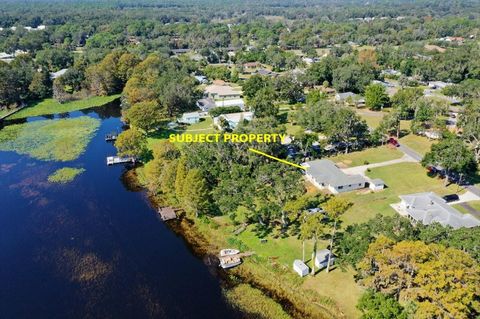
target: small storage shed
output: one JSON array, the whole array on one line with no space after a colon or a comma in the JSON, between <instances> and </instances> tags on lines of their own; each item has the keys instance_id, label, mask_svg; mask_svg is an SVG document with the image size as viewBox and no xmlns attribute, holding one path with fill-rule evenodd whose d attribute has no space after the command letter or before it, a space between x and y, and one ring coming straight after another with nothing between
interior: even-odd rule
<instances>
[{"instance_id":1,"label":"small storage shed","mask_svg":"<svg viewBox=\"0 0 480 319\"><path fill-rule=\"evenodd\" d=\"M375 191L378 190L383 190L385 187L385 182L381 179L374 179L370 181L369 186L370 189Z\"/></svg>"},{"instance_id":2,"label":"small storage shed","mask_svg":"<svg viewBox=\"0 0 480 319\"><path fill-rule=\"evenodd\" d=\"M315 266L319 268L320 270L327 267L328 261L329 256L331 252L327 249L322 249L324 250L317 251L315 259ZM333 265L335 260L335 256L334 258L333 254L330 260L330 265Z\"/></svg>"},{"instance_id":3,"label":"small storage shed","mask_svg":"<svg viewBox=\"0 0 480 319\"><path fill-rule=\"evenodd\" d=\"M294 260L293 265L293 267L294 271L300 275L300 277L303 277L309 274L309 268L303 261L299 260Z\"/></svg>"}]
</instances>

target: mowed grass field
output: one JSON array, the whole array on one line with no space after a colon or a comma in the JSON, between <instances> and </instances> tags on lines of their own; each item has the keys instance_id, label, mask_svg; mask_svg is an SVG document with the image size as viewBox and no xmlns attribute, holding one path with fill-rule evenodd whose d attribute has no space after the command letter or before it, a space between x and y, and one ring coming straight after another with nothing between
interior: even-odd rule
<instances>
[{"instance_id":1,"label":"mowed grass field","mask_svg":"<svg viewBox=\"0 0 480 319\"><path fill-rule=\"evenodd\" d=\"M80 156L86 148L89 142L96 132L100 125L100 120L85 116L72 119L44 120L11 125L4 127L0 132L0 150L5 151L13 151L19 154L24 154L40 160L69 161L74 160Z\"/></svg>"},{"instance_id":2,"label":"mowed grass field","mask_svg":"<svg viewBox=\"0 0 480 319\"><path fill-rule=\"evenodd\" d=\"M356 191L338 195L352 202L353 206L344 214L342 226L344 227L351 224L364 222L375 217L376 214L389 215L393 215L398 213L389 205L395 203L400 202L399 195L431 191L441 195L456 193L461 193L464 191L454 184L448 187L444 187L444 181L437 178L433 178L428 176L425 169L420 164L408 162L375 168L367 172L367 176L373 179L378 178L382 179L388 187L384 190L376 192L365 190Z\"/></svg>"},{"instance_id":3,"label":"mowed grass field","mask_svg":"<svg viewBox=\"0 0 480 319\"><path fill-rule=\"evenodd\" d=\"M388 161L401 158L403 155L403 153L396 149L388 146L379 146L381 147L369 148L362 151L353 152L346 154L342 154L328 158L329 159L334 162L342 168L359 166L363 165Z\"/></svg>"},{"instance_id":4,"label":"mowed grass field","mask_svg":"<svg viewBox=\"0 0 480 319\"><path fill-rule=\"evenodd\" d=\"M427 137L410 134L405 136L400 139L400 143L405 145L420 154L423 155L430 151L431 145L432 145L436 142L432 140L429 140Z\"/></svg>"},{"instance_id":5,"label":"mowed grass field","mask_svg":"<svg viewBox=\"0 0 480 319\"><path fill-rule=\"evenodd\" d=\"M8 117L8 119L18 119L36 116L49 115L61 113L65 113L104 105L118 99L121 95L113 95L109 96L96 96L80 100L63 103L59 103L59 102L53 99L46 99L42 101L35 103Z\"/></svg>"}]
</instances>

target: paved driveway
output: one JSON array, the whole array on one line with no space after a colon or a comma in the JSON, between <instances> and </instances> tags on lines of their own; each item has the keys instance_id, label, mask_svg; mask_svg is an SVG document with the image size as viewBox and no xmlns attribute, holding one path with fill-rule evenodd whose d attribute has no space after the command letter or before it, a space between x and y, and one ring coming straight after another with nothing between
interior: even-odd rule
<instances>
[{"instance_id":1,"label":"paved driveway","mask_svg":"<svg viewBox=\"0 0 480 319\"><path fill-rule=\"evenodd\" d=\"M386 166L402 163L409 162L417 162L413 158L407 155L404 155L404 156L398 159L382 162L359 166L348 168L342 169L342 170L345 174L352 175L359 174L365 176L365 172L369 169L374 168Z\"/></svg>"}]
</instances>

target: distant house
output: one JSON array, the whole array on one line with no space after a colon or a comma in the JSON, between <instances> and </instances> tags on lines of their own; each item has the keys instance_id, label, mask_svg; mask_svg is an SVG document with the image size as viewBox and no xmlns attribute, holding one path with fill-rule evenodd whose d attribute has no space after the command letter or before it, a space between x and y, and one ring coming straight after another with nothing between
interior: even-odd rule
<instances>
[{"instance_id":1,"label":"distant house","mask_svg":"<svg viewBox=\"0 0 480 319\"><path fill-rule=\"evenodd\" d=\"M242 110L245 108L245 104L243 99L239 98L240 99L224 99L215 101L215 106L218 107L224 107L237 106L241 108Z\"/></svg>"},{"instance_id":2,"label":"distant house","mask_svg":"<svg viewBox=\"0 0 480 319\"><path fill-rule=\"evenodd\" d=\"M321 159L323 160L318 160L307 162L302 165L306 167L306 178L319 189L328 189L331 193L336 194L355 190L365 188L367 181L362 175L347 175L332 162L333 161Z\"/></svg>"},{"instance_id":3,"label":"distant house","mask_svg":"<svg viewBox=\"0 0 480 319\"><path fill-rule=\"evenodd\" d=\"M216 117L214 119L214 125L218 127L219 129L223 129L221 125L221 123L222 119L226 121L231 129L234 129L242 120L251 121L253 118L253 113L251 112L240 112L238 113L223 114Z\"/></svg>"},{"instance_id":4,"label":"distant house","mask_svg":"<svg viewBox=\"0 0 480 319\"><path fill-rule=\"evenodd\" d=\"M196 102L196 106L200 109L205 112L207 112L211 109L216 107L215 101L213 99L209 98L203 98L205 99L201 99Z\"/></svg>"},{"instance_id":5,"label":"distant house","mask_svg":"<svg viewBox=\"0 0 480 319\"><path fill-rule=\"evenodd\" d=\"M271 76L273 77L278 75L278 74L267 69L260 69L255 72L255 74L256 74L264 76Z\"/></svg>"},{"instance_id":6,"label":"distant house","mask_svg":"<svg viewBox=\"0 0 480 319\"><path fill-rule=\"evenodd\" d=\"M3 52L0 52L0 61L7 62L7 63L13 61L14 57L15 59L14 55Z\"/></svg>"},{"instance_id":7,"label":"distant house","mask_svg":"<svg viewBox=\"0 0 480 319\"><path fill-rule=\"evenodd\" d=\"M385 184L383 180L379 179L373 179L369 181L369 188L374 191L381 190L383 190L385 188Z\"/></svg>"},{"instance_id":8,"label":"distant house","mask_svg":"<svg viewBox=\"0 0 480 319\"><path fill-rule=\"evenodd\" d=\"M208 80L206 76L200 75L196 75L194 76L197 81L202 84L208 83Z\"/></svg>"},{"instance_id":9,"label":"distant house","mask_svg":"<svg viewBox=\"0 0 480 319\"><path fill-rule=\"evenodd\" d=\"M59 70L60 71L50 73L50 78L53 80L60 77L65 74L68 70L69 69L63 69Z\"/></svg>"},{"instance_id":10,"label":"distant house","mask_svg":"<svg viewBox=\"0 0 480 319\"><path fill-rule=\"evenodd\" d=\"M242 92L237 90L234 90L231 86L227 85L221 85L214 84L207 86L205 89L205 95L214 99L237 99L241 98L242 94Z\"/></svg>"},{"instance_id":11,"label":"distant house","mask_svg":"<svg viewBox=\"0 0 480 319\"><path fill-rule=\"evenodd\" d=\"M324 249L316 252L315 261L315 266L320 270L327 267L328 263L328 259L330 254L331 254L330 250L326 249ZM335 258L332 253L332 255L330 259L330 266L332 266L334 264Z\"/></svg>"},{"instance_id":12,"label":"distant house","mask_svg":"<svg viewBox=\"0 0 480 319\"><path fill-rule=\"evenodd\" d=\"M429 131L425 131L424 134L427 138L432 139L438 139L442 138L442 133L440 131L432 130L427 130Z\"/></svg>"},{"instance_id":13,"label":"distant house","mask_svg":"<svg viewBox=\"0 0 480 319\"><path fill-rule=\"evenodd\" d=\"M293 265L293 267L294 271L300 275L300 277L303 277L309 274L309 268L303 261L299 260L294 260Z\"/></svg>"},{"instance_id":14,"label":"distant house","mask_svg":"<svg viewBox=\"0 0 480 319\"><path fill-rule=\"evenodd\" d=\"M453 83L449 83L441 81L432 81L428 83L428 87L433 90L442 89L448 86L453 85Z\"/></svg>"},{"instance_id":15,"label":"distant house","mask_svg":"<svg viewBox=\"0 0 480 319\"><path fill-rule=\"evenodd\" d=\"M415 223L420 223L427 225L437 222L444 226L450 226L456 229L464 227L468 228L480 226L480 220L479 220L470 214L463 214L447 204L445 200L432 192L427 192L425 193L419 193L400 196L401 202L393 205L392 206L399 214L408 218Z\"/></svg>"},{"instance_id":16,"label":"distant house","mask_svg":"<svg viewBox=\"0 0 480 319\"><path fill-rule=\"evenodd\" d=\"M255 71L257 68L261 66L262 65L258 62L246 62L248 63L244 63L243 66L245 72L248 73Z\"/></svg>"},{"instance_id":17,"label":"distant house","mask_svg":"<svg viewBox=\"0 0 480 319\"><path fill-rule=\"evenodd\" d=\"M381 75L398 76L402 75L401 74L401 72L393 69L386 69L381 71Z\"/></svg>"},{"instance_id":18,"label":"distant house","mask_svg":"<svg viewBox=\"0 0 480 319\"><path fill-rule=\"evenodd\" d=\"M171 49L172 54L176 55L180 55L188 53L192 50L190 49Z\"/></svg>"},{"instance_id":19,"label":"distant house","mask_svg":"<svg viewBox=\"0 0 480 319\"><path fill-rule=\"evenodd\" d=\"M350 103L355 103L353 102L359 99L359 97L355 93L351 92L346 92L342 93L336 93L335 96L335 100L339 102Z\"/></svg>"},{"instance_id":20,"label":"distant house","mask_svg":"<svg viewBox=\"0 0 480 319\"><path fill-rule=\"evenodd\" d=\"M198 112L190 112L188 113L184 113L180 119L179 120L180 123L192 124L197 123L200 121L200 113Z\"/></svg>"}]
</instances>

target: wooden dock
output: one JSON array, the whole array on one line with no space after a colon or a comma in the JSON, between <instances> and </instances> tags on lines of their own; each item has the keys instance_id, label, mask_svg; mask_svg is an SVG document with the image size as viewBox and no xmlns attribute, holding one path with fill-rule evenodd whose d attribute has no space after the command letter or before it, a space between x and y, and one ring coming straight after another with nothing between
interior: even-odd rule
<instances>
[{"instance_id":1,"label":"wooden dock","mask_svg":"<svg viewBox=\"0 0 480 319\"><path fill-rule=\"evenodd\" d=\"M162 220L165 221L166 221L178 218L177 217L177 216L174 209L171 207L162 207L158 209L158 212Z\"/></svg>"},{"instance_id":2,"label":"wooden dock","mask_svg":"<svg viewBox=\"0 0 480 319\"><path fill-rule=\"evenodd\" d=\"M135 163L136 161L137 160L133 157L124 157L114 156L110 156L106 159L108 167L109 166L117 164L130 163Z\"/></svg>"}]
</instances>

